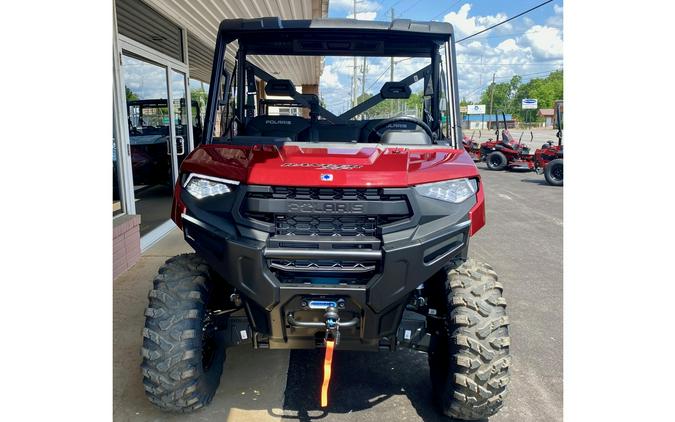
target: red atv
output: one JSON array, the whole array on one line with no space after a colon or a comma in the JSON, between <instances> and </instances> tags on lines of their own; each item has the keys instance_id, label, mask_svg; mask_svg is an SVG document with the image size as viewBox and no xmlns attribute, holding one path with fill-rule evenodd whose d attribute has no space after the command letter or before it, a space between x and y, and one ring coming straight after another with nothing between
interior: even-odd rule
<instances>
[{"instance_id":1,"label":"red atv","mask_svg":"<svg viewBox=\"0 0 675 422\"><path fill-rule=\"evenodd\" d=\"M161 409L183 413L209 404L220 382L226 348L246 343L256 349L325 349L323 386L306 386L321 407L327 407L333 354L346 350L386 353L405 348L428 352L431 393L443 413L457 419L478 420L494 415L504 404L510 366L508 320L502 286L491 266L469 259L469 238L485 225L484 189L477 168L462 146L453 27L448 23L401 20L380 22L339 19L282 21L276 18L223 20L217 36L202 143L183 160L173 199L172 218L196 253L173 257L161 267L150 292L143 334L142 378L148 398ZM325 108L316 95L298 93L292 80L278 79L253 63L268 63L265 56L416 57L420 68L401 80L385 82L377 94L338 116ZM410 98L413 83L424 80L424 118L402 117L365 120L366 112L385 100ZM310 117L267 115L259 100L268 96L285 97ZM441 125L441 98L448 99L449 119ZM228 45L237 47L235 64L225 54Z\"/></svg>"},{"instance_id":2,"label":"red atv","mask_svg":"<svg viewBox=\"0 0 675 422\"><path fill-rule=\"evenodd\" d=\"M539 174L543 173L548 184L555 186L563 186L563 157L562 134L562 102L556 102L556 113L558 130L556 136L558 139L558 144L556 145L549 141L540 148L535 151L534 157L530 164L530 168Z\"/></svg>"},{"instance_id":3,"label":"red atv","mask_svg":"<svg viewBox=\"0 0 675 422\"><path fill-rule=\"evenodd\" d=\"M513 170L530 170L529 162L532 158L529 148L521 143L521 141L516 142L508 130L505 115L502 111L502 118L504 127L500 135L498 118L495 114L497 127L495 132L496 140L490 140L480 145L480 149L481 159L486 162L488 169L497 171L506 169Z\"/></svg>"}]
</instances>

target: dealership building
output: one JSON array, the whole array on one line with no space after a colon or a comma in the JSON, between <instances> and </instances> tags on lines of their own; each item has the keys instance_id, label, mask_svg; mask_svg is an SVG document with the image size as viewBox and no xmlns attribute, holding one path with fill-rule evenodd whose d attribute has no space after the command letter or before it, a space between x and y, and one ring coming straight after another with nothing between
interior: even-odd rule
<instances>
[{"instance_id":1,"label":"dealership building","mask_svg":"<svg viewBox=\"0 0 675 422\"><path fill-rule=\"evenodd\" d=\"M113 27L113 234L113 269L115 278L134 264L142 252L164 236L176 226L169 218L172 190L182 159L200 143L217 30L222 19L234 18L277 17L283 19L309 19L327 17L329 0L273 0L265 1L231 0L220 2L205 0L114 0ZM323 62L317 57L267 57L255 64L278 78L290 79L305 92L317 93ZM234 49L230 45L225 59L234 62Z\"/></svg>"}]
</instances>

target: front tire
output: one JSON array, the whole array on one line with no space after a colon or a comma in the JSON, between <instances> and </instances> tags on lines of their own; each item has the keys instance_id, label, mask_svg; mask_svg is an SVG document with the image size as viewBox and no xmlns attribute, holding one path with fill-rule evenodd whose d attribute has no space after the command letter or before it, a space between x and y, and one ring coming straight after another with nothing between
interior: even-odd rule
<instances>
[{"instance_id":1,"label":"front tire","mask_svg":"<svg viewBox=\"0 0 675 422\"><path fill-rule=\"evenodd\" d=\"M148 399L162 410L182 413L195 410L208 404L212 399L219 384L225 357L225 339L221 331L209 330L209 310L214 303L213 285L206 262L196 254L184 254L169 259L160 269L149 295L149 305L145 313L146 318L143 332L142 363L143 382Z\"/></svg>"},{"instance_id":2,"label":"front tire","mask_svg":"<svg viewBox=\"0 0 675 422\"><path fill-rule=\"evenodd\" d=\"M489 265L469 260L460 266L447 272L447 278L437 287L443 294L444 301L437 306L444 306L442 325L432 335L429 353L430 375L435 396L445 414L453 418L465 420L478 420L494 416L503 405L509 382L508 370L511 363L509 348L508 318L505 313L506 303L502 295L502 286L497 279L497 275Z\"/></svg>"},{"instance_id":3,"label":"front tire","mask_svg":"<svg viewBox=\"0 0 675 422\"><path fill-rule=\"evenodd\" d=\"M493 151L487 155L486 160L487 167L491 170L498 171L503 170L507 165L508 161L505 155L499 151Z\"/></svg>"},{"instance_id":4,"label":"front tire","mask_svg":"<svg viewBox=\"0 0 675 422\"><path fill-rule=\"evenodd\" d=\"M555 159L550 162L545 166L544 173L545 178L548 184L555 186L563 186L563 159Z\"/></svg>"}]
</instances>

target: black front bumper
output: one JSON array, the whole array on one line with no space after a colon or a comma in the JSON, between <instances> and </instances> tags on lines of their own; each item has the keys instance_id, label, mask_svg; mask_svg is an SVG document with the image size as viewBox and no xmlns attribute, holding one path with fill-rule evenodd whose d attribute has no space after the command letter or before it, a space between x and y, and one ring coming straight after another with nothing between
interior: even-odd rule
<instances>
[{"instance_id":1,"label":"black front bumper","mask_svg":"<svg viewBox=\"0 0 675 422\"><path fill-rule=\"evenodd\" d=\"M233 193L222 198L215 197L196 200L183 190L181 197L188 211L182 216L185 239L243 298L257 347L282 348L313 348L323 344L324 331L316 328L295 328L288 323L288 315L292 312L298 321L322 321L323 310L308 309L307 302L313 299L341 300L344 304L340 311L341 320L360 319L355 327L341 329L340 349L377 350L387 338L394 338L406 305L412 292L455 258L466 259L470 225L468 214L476 199L470 199L461 204L449 204L416 195L413 189L381 189L386 193L404 196L409 212L405 218L378 227L374 236L290 236L279 233L279 227L251 217L245 212L251 193L271 188L239 185ZM274 259L331 260L358 263L353 267L341 267L337 272L345 272L345 277L283 278L277 268L269 266ZM348 271L369 269L371 264L375 269L360 280L349 278ZM282 198L271 212L285 212ZM298 200L292 200L286 209L296 212ZM309 213L323 212L315 205ZM330 201L349 207L344 201ZM363 211L372 206L366 203Z\"/></svg>"}]
</instances>

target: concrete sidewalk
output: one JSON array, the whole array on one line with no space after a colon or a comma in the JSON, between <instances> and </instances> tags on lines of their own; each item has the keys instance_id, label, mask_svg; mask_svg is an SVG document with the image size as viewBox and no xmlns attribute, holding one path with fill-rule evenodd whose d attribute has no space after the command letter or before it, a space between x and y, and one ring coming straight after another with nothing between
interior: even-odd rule
<instances>
[{"instance_id":1,"label":"concrete sidewalk","mask_svg":"<svg viewBox=\"0 0 675 422\"><path fill-rule=\"evenodd\" d=\"M162 263L171 256L193 251L182 238L182 232L176 229L144 253L137 264L113 282L113 417L115 421L216 421L258 421L279 420L273 415L281 415L288 372L289 351L277 350L253 350L249 345L228 349L221 383L211 405L189 416L167 414L156 409L145 397L140 369L141 359L140 351L142 340L142 331L148 292L151 288L153 279Z\"/></svg>"}]
</instances>

